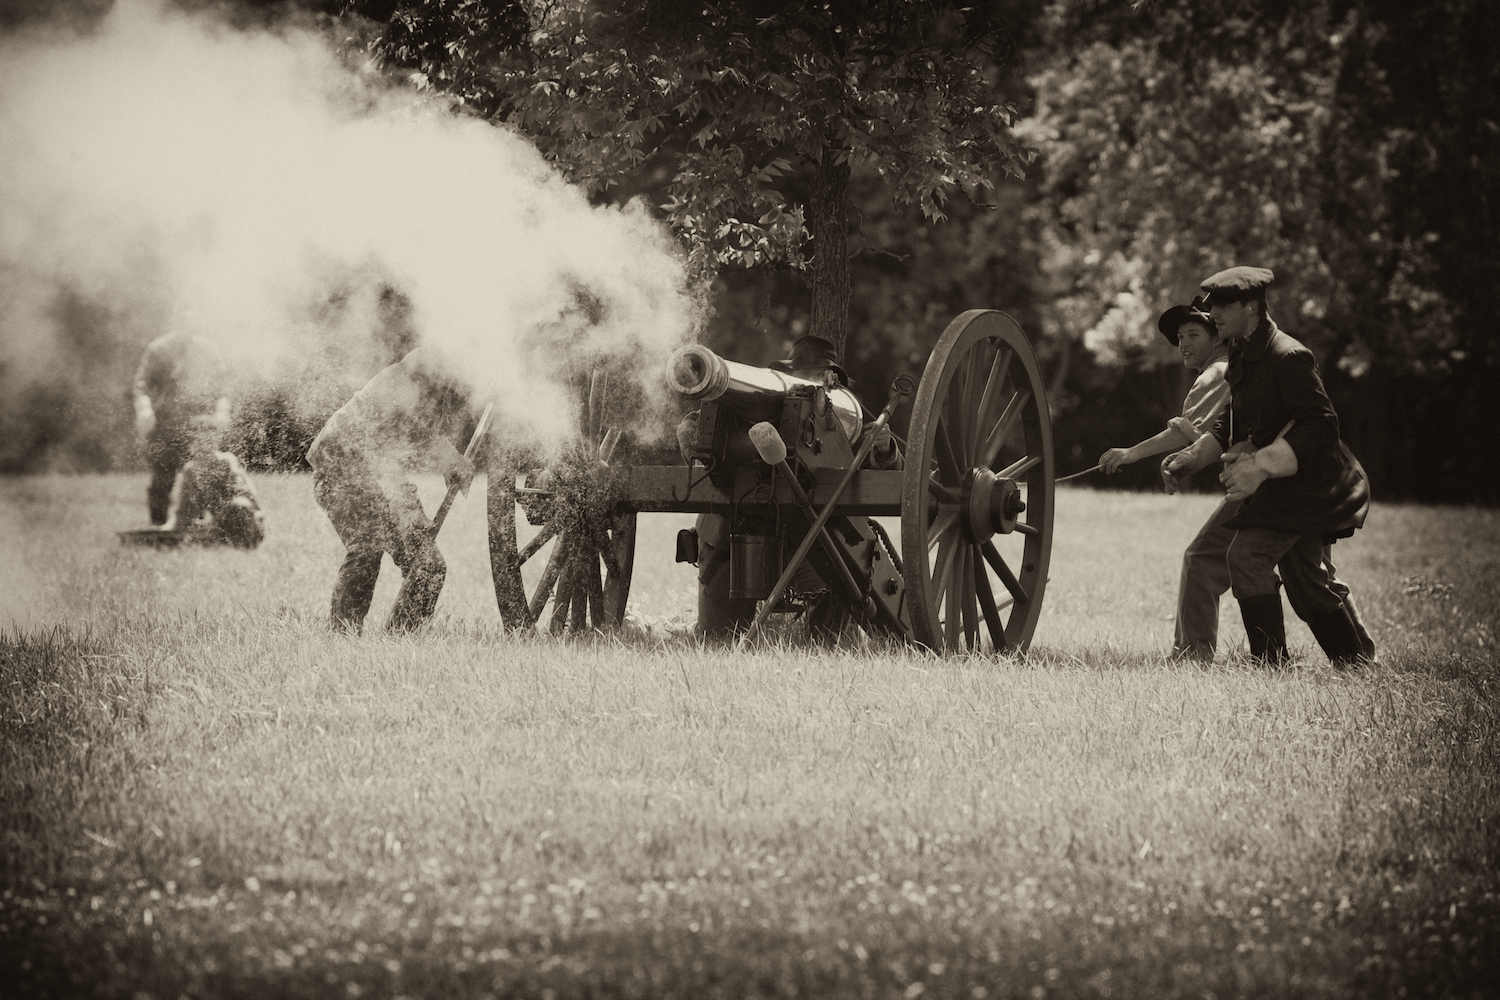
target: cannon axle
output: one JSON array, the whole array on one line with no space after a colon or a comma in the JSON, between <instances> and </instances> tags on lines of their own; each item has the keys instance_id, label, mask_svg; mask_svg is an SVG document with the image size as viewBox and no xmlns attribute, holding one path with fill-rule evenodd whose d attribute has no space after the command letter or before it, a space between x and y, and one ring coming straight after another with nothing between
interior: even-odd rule
<instances>
[{"instance_id":1,"label":"cannon axle","mask_svg":"<svg viewBox=\"0 0 1500 1000\"><path fill-rule=\"evenodd\" d=\"M965 477L961 495L962 499L959 523L966 539L973 543L983 543L996 534L1008 534L1016 530L1018 519L1027 509L1020 488L1014 479L1003 477L988 468L970 469Z\"/></svg>"}]
</instances>

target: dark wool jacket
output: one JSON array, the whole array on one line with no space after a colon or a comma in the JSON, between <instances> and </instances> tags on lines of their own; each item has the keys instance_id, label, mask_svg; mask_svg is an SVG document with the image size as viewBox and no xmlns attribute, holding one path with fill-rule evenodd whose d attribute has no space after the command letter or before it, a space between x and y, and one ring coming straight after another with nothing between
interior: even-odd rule
<instances>
[{"instance_id":1,"label":"dark wool jacket","mask_svg":"<svg viewBox=\"0 0 1500 1000\"><path fill-rule=\"evenodd\" d=\"M1368 479L1357 460L1340 439L1338 418L1326 393L1312 353L1298 341L1282 331L1267 316L1249 337L1232 347L1226 379L1232 389L1231 405L1220 415L1212 431L1223 448L1247 440L1260 449L1271 444L1289 421L1296 421L1284 437L1296 455L1299 469L1293 476L1266 480L1225 525L1232 528L1261 528L1297 534L1346 537L1364 523L1370 499Z\"/></svg>"}]
</instances>

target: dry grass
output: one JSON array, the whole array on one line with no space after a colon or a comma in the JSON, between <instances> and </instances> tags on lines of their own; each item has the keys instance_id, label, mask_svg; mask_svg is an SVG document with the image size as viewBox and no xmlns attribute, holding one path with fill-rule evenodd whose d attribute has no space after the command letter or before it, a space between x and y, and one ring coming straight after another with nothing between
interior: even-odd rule
<instances>
[{"instance_id":1,"label":"dry grass","mask_svg":"<svg viewBox=\"0 0 1500 1000\"><path fill-rule=\"evenodd\" d=\"M1177 555L1208 511L1208 499L1061 492L1051 584L1033 655L1023 662L930 656L893 648L817 652L773 644L744 655L701 649L680 635L691 615L692 572L668 562L678 518L645 517L630 628L621 637L561 641L504 634L489 591L478 497L459 502L443 535L451 573L434 627L417 637L333 637L321 627L339 544L298 476L261 481L273 526L262 550L154 552L117 546L112 532L135 526L142 484L135 476L0 480L0 618L10 629L0 646L0 977L36 995L553 996L1229 996L1494 995L1500 938L1495 824L1500 817L1495 630L1500 594L1500 518L1493 511L1386 506L1337 554L1382 648L1382 665L1353 675L1331 672L1295 623L1298 669L1268 675L1237 657L1239 621L1226 601L1221 663L1203 670L1167 663Z\"/></svg>"}]
</instances>

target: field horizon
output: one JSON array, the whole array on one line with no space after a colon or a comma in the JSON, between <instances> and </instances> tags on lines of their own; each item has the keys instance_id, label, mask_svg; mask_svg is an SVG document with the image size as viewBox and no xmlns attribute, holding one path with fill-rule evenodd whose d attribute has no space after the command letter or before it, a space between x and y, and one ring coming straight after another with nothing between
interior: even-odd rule
<instances>
[{"instance_id":1,"label":"field horizon","mask_svg":"<svg viewBox=\"0 0 1500 1000\"><path fill-rule=\"evenodd\" d=\"M1220 658L1204 668L1168 660L1179 554L1214 499L1059 489L1051 579L1030 655L945 657L876 641L810 650L780 632L743 654L692 640L693 570L671 563L671 536L691 518L644 514L626 628L612 636L515 635L501 627L485 564L482 489L456 504L440 542L451 569L435 622L414 636L330 634L323 623L340 543L312 501L309 476L257 476L270 522L258 551L122 547L114 533L143 526L143 475L0 478L0 984L0 995L143 997L733 996L906 997L1496 996L1500 975L1500 762L1495 643L1500 610L1500 511L1384 504L1335 554L1380 648L1377 666L1335 671L1288 611L1293 666L1270 672L1249 661L1232 601L1222 605ZM386 564L372 626L393 597L397 574Z\"/></svg>"}]
</instances>

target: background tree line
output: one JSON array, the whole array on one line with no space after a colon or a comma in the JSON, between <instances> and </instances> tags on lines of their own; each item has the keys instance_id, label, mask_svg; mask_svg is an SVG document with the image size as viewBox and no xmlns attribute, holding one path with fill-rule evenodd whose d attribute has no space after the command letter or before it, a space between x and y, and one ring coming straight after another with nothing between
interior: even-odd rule
<instances>
[{"instance_id":1,"label":"background tree line","mask_svg":"<svg viewBox=\"0 0 1500 1000\"><path fill-rule=\"evenodd\" d=\"M1500 8L1484 0L1397 4L1366 0L974 0L285 0L237 8L241 19L316 21L355 57L373 58L398 81L450 97L456 111L519 130L598 201L648 200L682 239L694 274L714 288L709 344L736 359L764 364L804 331L835 341L866 400L879 406L894 374L919 369L940 329L963 308L998 307L1015 315L1036 344L1048 374L1061 470L1085 469L1104 449L1150 436L1176 411L1189 380L1154 324L1165 307L1188 299L1204 275L1238 262L1274 268L1273 317L1316 352L1349 441L1385 499L1500 501L1487 433L1500 417L1496 316L1500 314L1500 69L1489 55L1500 36ZM75 299L58 302L87 362L53 384L15 387L0 416L0 469L18 472L50 463L93 468L129 463L126 352L108 345L109 305ZM261 467L295 463L318 415L292 412L271 386L246 410L241 449ZM1155 469L1144 462L1110 481L1149 488Z\"/></svg>"}]
</instances>

